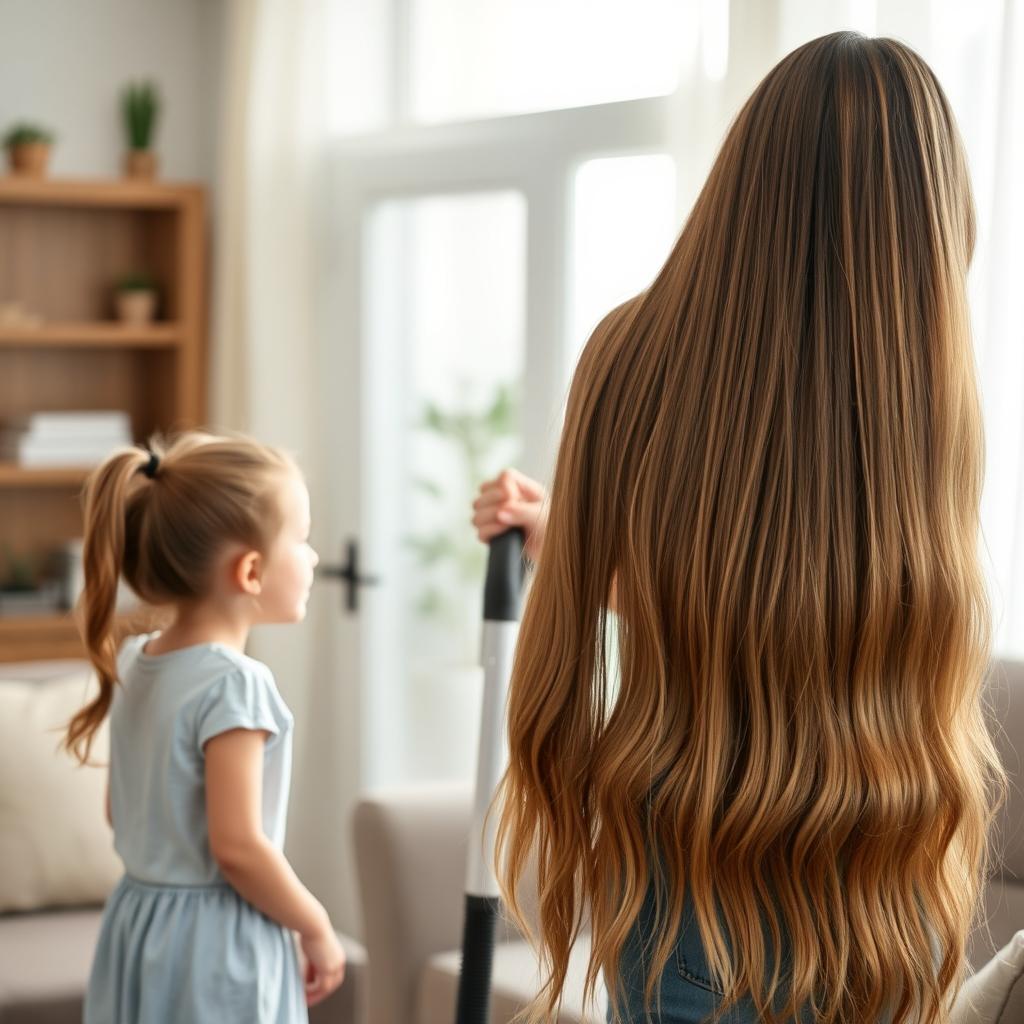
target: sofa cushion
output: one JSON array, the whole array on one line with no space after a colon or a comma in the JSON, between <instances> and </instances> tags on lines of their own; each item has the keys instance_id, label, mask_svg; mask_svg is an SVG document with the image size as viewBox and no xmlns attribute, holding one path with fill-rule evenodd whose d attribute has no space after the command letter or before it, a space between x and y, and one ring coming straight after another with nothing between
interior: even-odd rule
<instances>
[{"instance_id":1,"label":"sofa cushion","mask_svg":"<svg viewBox=\"0 0 1024 1024\"><path fill-rule=\"evenodd\" d=\"M490 1024L508 1024L539 989L540 978L536 956L529 945L521 940L496 943L492 970ZM462 952L457 950L436 954L429 958L421 975L417 1001L416 1024L450 1024L454 1017ZM607 999L603 985L598 985L596 1004L584 1012L583 985L590 949L589 942L584 935L573 949L563 995L563 1003L557 1019L560 1024L601 1024L605 1019Z\"/></svg>"},{"instance_id":2,"label":"sofa cushion","mask_svg":"<svg viewBox=\"0 0 1024 1024\"><path fill-rule=\"evenodd\" d=\"M81 1024L82 1000L86 987L101 917L101 909L95 908L0 915L0 1024Z\"/></svg>"},{"instance_id":3,"label":"sofa cushion","mask_svg":"<svg viewBox=\"0 0 1024 1024\"><path fill-rule=\"evenodd\" d=\"M102 902L124 870L113 848L113 836L105 818L106 767L109 745L106 725L98 732L91 759L97 766L79 767L73 758L58 749L65 724L95 690L94 676L87 665L59 678L23 680L0 678L0 912Z\"/></svg>"},{"instance_id":4,"label":"sofa cushion","mask_svg":"<svg viewBox=\"0 0 1024 1024\"><path fill-rule=\"evenodd\" d=\"M101 908L91 908L0 915L0 1024L81 1024L82 1007L101 919ZM327 999L310 1010L310 1024L362 1024L366 1019L366 954L362 946L346 936L338 934L347 957L345 983Z\"/></svg>"},{"instance_id":5,"label":"sofa cushion","mask_svg":"<svg viewBox=\"0 0 1024 1024\"><path fill-rule=\"evenodd\" d=\"M979 911L979 921L968 940L967 955L972 973L978 970L1012 939L1013 935L1024 926L1024 883L996 880L985 886L982 905ZM1018 979L1012 990L999 1020L999 1024L1017 1024L1024 1019L1024 980Z\"/></svg>"}]
</instances>

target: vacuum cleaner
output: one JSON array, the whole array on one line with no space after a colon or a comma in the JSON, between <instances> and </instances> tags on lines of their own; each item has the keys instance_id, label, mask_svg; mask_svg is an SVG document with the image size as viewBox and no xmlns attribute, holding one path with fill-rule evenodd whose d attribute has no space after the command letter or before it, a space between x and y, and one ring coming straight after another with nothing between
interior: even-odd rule
<instances>
[{"instance_id":1,"label":"vacuum cleaner","mask_svg":"<svg viewBox=\"0 0 1024 1024\"><path fill-rule=\"evenodd\" d=\"M484 617L482 643L484 682L475 789L467 862L463 947L455 1024L488 1024L495 927L500 911L499 890L493 869L497 815L486 815L506 764L505 707L519 625L522 586L524 573L523 556L524 532L516 527L490 540L484 594Z\"/></svg>"}]
</instances>

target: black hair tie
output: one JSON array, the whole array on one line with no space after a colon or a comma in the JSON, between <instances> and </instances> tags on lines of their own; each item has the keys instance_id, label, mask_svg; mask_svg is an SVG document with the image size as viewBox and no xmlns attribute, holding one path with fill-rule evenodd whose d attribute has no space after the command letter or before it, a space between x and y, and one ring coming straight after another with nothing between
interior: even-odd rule
<instances>
[{"instance_id":1,"label":"black hair tie","mask_svg":"<svg viewBox=\"0 0 1024 1024\"><path fill-rule=\"evenodd\" d=\"M159 456L154 452L150 452L150 458L146 465L142 467L142 472L150 479L154 479L160 462Z\"/></svg>"}]
</instances>

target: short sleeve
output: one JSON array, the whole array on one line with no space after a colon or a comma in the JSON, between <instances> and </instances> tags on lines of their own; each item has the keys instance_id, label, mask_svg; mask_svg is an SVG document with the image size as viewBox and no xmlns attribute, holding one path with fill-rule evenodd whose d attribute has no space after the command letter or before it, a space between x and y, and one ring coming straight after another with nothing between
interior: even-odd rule
<instances>
[{"instance_id":1,"label":"short sleeve","mask_svg":"<svg viewBox=\"0 0 1024 1024\"><path fill-rule=\"evenodd\" d=\"M232 729L246 729L264 731L270 734L267 742L268 746L274 743L290 723L290 716L276 690L272 677L252 670L239 668L227 674L213 684L201 703L197 717L198 746L201 751L208 740L219 734Z\"/></svg>"},{"instance_id":2,"label":"short sleeve","mask_svg":"<svg viewBox=\"0 0 1024 1024\"><path fill-rule=\"evenodd\" d=\"M153 633L146 633L127 636L122 642L116 656L116 666L119 679L124 679L128 672L129 668Z\"/></svg>"}]
</instances>

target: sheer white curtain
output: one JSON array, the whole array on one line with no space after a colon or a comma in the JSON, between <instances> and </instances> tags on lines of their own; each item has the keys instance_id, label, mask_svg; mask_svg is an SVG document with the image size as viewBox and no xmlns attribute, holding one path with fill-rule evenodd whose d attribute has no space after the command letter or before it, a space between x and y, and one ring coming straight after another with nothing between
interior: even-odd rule
<instances>
[{"instance_id":1,"label":"sheer white curtain","mask_svg":"<svg viewBox=\"0 0 1024 1024\"><path fill-rule=\"evenodd\" d=\"M310 449L313 426L309 419L310 357L314 310L315 220L317 168L325 137L321 35L324 16L321 0L293 0L285 5L270 0L228 0L225 31L225 79L217 189L212 411L220 423L273 438L302 454Z\"/></svg>"},{"instance_id":2,"label":"sheer white curtain","mask_svg":"<svg viewBox=\"0 0 1024 1024\"><path fill-rule=\"evenodd\" d=\"M1024 199L1020 185L1024 177L1024 14L1020 0L1003 0L986 37L988 68L975 64L963 67L963 85L974 101L959 114L970 154L979 219L979 238L971 279L975 337L986 416L987 460L986 489L982 512L996 617L996 650L1011 657L1024 658ZM971 73L982 80L971 89Z\"/></svg>"},{"instance_id":3,"label":"sheer white curtain","mask_svg":"<svg viewBox=\"0 0 1024 1024\"><path fill-rule=\"evenodd\" d=\"M996 655L1024 658L1024 198L1020 184L1024 177L1024 11L1019 0L823 0L733 0L730 4L729 61L724 78L710 79L698 53L683 71L684 87L677 92L674 133L680 171L680 215L684 216L697 195L732 116L770 67L793 48L820 35L843 28L896 37L914 47L932 65L953 105L968 153L978 216L978 239L969 281L976 355L984 405L987 446L986 486L982 510L984 552L993 604Z\"/></svg>"},{"instance_id":4,"label":"sheer white curtain","mask_svg":"<svg viewBox=\"0 0 1024 1024\"><path fill-rule=\"evenodd\" d=\"M318 515L323 478L316 361L318 310L322 293L318 231L323 160L327 138L324 95L326 0L226 0L225 11L221 131L215 215L212 359L212 423L243 431L294 452L306 475L311 493L314 543L326 549L327 526ZM335 688L318 661L318 639L331 624L325 613L334 611L334 602L312 601L306 623L254 630L249 651L270 666L297 722L287 853L303 879L325 903L337 925L353 932L356 924L351 886L340 866L349 856L345 823L322 811L334 805L339 712Z\"/></svg>"}]
</instances>

